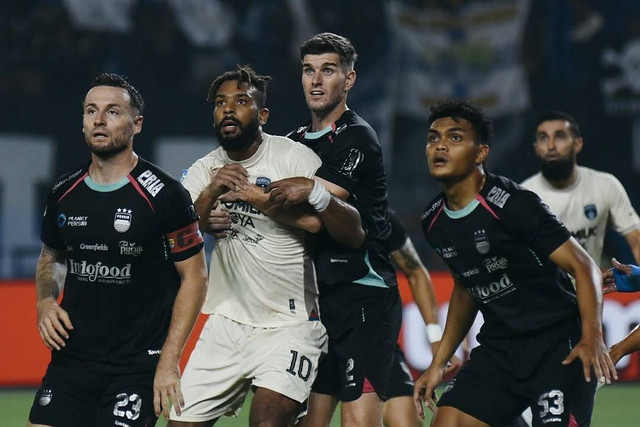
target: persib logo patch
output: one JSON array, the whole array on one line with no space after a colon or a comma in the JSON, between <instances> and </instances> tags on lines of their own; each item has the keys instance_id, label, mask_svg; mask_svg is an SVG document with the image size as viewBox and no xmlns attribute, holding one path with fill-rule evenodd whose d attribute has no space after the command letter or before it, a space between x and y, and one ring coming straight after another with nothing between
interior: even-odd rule
<instances>
[{"instance_id":1,"label":"persib logo patch","mask_svg":"<svg viewBox=\"0 0 640 427\"><path fill-rule=\"evenodd\" d=\"M590 221L594 221L596 219L598 212L597 214L597 209L595 204L590 204L585 206L584 207L584 213L585 215Z\"/></svg>"}]
</instances>

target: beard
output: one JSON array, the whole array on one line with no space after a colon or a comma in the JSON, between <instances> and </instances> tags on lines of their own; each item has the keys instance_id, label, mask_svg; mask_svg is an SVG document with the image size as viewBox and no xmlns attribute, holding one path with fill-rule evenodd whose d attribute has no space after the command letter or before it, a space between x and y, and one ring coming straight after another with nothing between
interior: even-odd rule
<instances>
[{"instance_id":1,"label":"beard","mask_svg":"<svg viewBox=\"0 0 640 427\"><path fill-rule=\"evenodd\" d=\"M129 145L127 142L130 139L124 139L127 137L120 138L105 146L97 146L92 144L90 140L90 136L85 137L87 145L92 153L96 155L99 159L105 160L109 159L121 153L127 149Z\"/></svg>"},{"instance_id":2,"label":"beard","mask_svg":"<svg viewBox=\"0 0 640 427\"><path fill-rule=\"evenodd\" d=\"M541 173L547 180L552 182L563 181L569 178L573 170L574 166L574 160L570 157L568 157L553 161L549 161L541 160Z\"/></svg>"},{"instance_id":3,"label":"beard","mask_svg":"<svg viewBox=\"0 0 640 427\"><path fill-rule=\"evenodd\" d=\"M250 147L255 141L258 135L260 126L257 115L256 115L255 119L250 122L245 126L236 121L239 132L232 136L224 135L221 131L219 126L214 126L214 132L218 141L225 151L243 151Z\"/></svg>"}]
</instances>

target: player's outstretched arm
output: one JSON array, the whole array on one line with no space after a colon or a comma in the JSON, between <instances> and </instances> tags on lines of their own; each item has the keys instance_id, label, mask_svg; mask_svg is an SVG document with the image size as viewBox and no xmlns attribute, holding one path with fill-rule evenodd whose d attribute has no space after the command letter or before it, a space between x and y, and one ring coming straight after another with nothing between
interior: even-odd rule
<instances>
[{"instance_id":1,"label":"player's outstretched arm","mask_svg":"<svg viewBox=\"0 0 640 427\"><path fill-rule=\"evenodd\" d=\"M66 274L66 251L55 249L43 244L37 265L36 274L38 329L43 343L50 349L60 350L65 344L65 340L69 338L69 332L73 327L67 312L58 305L56 301L63 286Z\"/></svg>"},{"instance_id":2,"label":"player's outstretched arm","mask_svg":"<svg viewBox=\"0 0 640 427\"><path fill-rule=\"evenodd\" d=\"M422 404L426 400L428 407L435 412L434 390L441 382L447 369L446 365L470 329L477 315L478 309L470 294L462 284L455 280L451 298L443 337L430 365L420 378L415 382L413 398L419 415L424 419L424 410Z\"/></svg>"},{"instance_id":3,"label":"player's outstretched arm","mask_svg":"<svg viewBox=\"0 0 640 427\"><path fill-rule=\"evenodd\" d=\"M614 365L618 363L621 358L633 352L640 350L640 325L638 325L622 340L611 347L609 351L610 356Z\"/></svg>"},{"instance_id":4,"label":"player's outstretched arm","mask_svg":"<svg viewBox=\"0 0 640 427\"><path fill-rule=\"evenodd\" d=\"M176 412L180 415L184 402L180 386L179 360L187 340L191 332L202 307L205 298L207 286L207 272L203 248L197 254L185 260L174 263L181 279L181 285L175 300L169 329L156 370L154 381L154 407L157 417L163 412L165 419L169 418L170 401L173 402Z\"/></svg>"},{"instance_id":5,"label":"player's outstretched arm","mask_svg":"<svg viewBox=\"0 0 640 427\"><path fill-rule=\"evenodd\" d=\"M603 272L603 293L606 294L612 292L633 292L640 291L640 267L634 265L622 264L612 257L613 268L610 269Z\"/></svg>"},{"instance_id":6,"label":"player's outstretched arm","mask_svg":"<svg viewBox=\"0 0 640 427\"><path fill-rule=\"evenodd\" d=\"M628 233L624 236L628 243L630 247L634 257L636 264L640 264L640 229L635 229Z\"/></svg>"},{"instance_id":7,"label":"player's outstretched arm","mask_svg":"<svg viewBox=\"0 0 640 427\"><path fill-rule=\"evenodd\" d=\"M577 297L582 325L582 334L580 342L573 348L562 364L567 365L571 363L577 358L581 360L583 367L585 379L588 383L591 379L591 370L595 373L596 379L602 379L610 384L612 378L617 379L617 374L609 356L608 352L603 340L602 325L601 321L602 315L602 280L601 273L596 264L582 247L571 237L550 255L551 260L570 274L575 278Z\"/></svg>"},{"instance_id":8,"label":"player's outstretched arm","mask_svg":"<svg viewBox=\"0 0 640 427\"><path fill-rule=\"evenodd\" d=\"M427 337L430 343L432 350L432 354L435 354L442 338L442 330L438 322L437 304L433 285L428 271L422 262L410 238L407 238L403 246L399 249L391 252L391 257L398 268L404 273L408 280L412 293L415 302L427 327ZM450 361L449 370L453 370L458 369L461 365L461 361L454 355Z\"/></svg>"},{"instance_id":9,"label":"player's outstretched arm","mask_svg":"<svg viewBox=\"0 0 640 427\"><path fill-rule=\"evenodd\" d=\"M345 246L355 249L361 246L366 236L362 224L359 212L355 208L345 201L349 198L349 193L341 187L318 177L312 179L301 177L295 177L273 182L266 189L270 194L270 200L279 203L285 208L300 204L310 204L316 211L323 224L333 239Z\"/></svg>"}]
</instances>

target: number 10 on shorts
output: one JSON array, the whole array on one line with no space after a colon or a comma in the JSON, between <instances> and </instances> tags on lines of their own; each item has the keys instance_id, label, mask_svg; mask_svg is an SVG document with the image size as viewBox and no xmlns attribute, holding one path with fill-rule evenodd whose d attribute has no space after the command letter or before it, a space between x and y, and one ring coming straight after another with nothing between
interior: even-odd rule
<instances>
[{"instance_id":1,"label":"number 10 on shorts","mask_svg":"<svg viewBox=\"0 0 640 427\"><path fill-rule=\"evenodd\" d=\"M309 377L312 370L312 364L311 360L307 357L303 355L300 356L298 362L298 358L299 354L298 351L290 350L292 357L291 362L289 368L285 371L290 374L296 376L296 375L305 381L307 381Z\"/></svg>"}]
</instances>

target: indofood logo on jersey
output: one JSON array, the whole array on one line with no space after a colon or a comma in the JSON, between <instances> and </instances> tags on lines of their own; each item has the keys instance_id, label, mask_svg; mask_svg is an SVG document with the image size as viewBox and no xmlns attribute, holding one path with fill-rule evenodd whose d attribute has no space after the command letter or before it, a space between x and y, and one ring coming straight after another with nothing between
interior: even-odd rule
<instances>
[{"instance_id":1,"label":"indofood logo on jersey","mask_svg":"<svg viewBox=\"0 0 640 427\"><path fill-rule=\"evenodd\" d=\"M125 208L118 208L114 218L114 226L115 230L121 233L128 231L131 225L132 215L132 210Z\"/></svg>"},{"instance_id":2,"label":"indofood logo on jersey","mask_svg":"<svg viewBox=\"0 0 640 427\"><path fill-rule=\"evenodd\" d=\"M123 284L129 283L131 279L131 264L127 264L123 267L112 266L112 267L105 265L100 262L94 264L83 261L79 262L69 258L69 273L78 276L78 281L93 282Z\"/></svg>"},{"instance_id":3,"label":"indofood logo on jersey","mask_svg":"<svg viewBox=\"0 0 640 427\"><path fill-rule=\"evenodd\" d=\"M469 289L470 293L474 299L485 304L514 291L515 287L505 272L497 281L486 284L478 285Z\"/></svg>"},{"instance_id":4,"label":"indofood logo on jersey","mask_svg":"<svg viewBox=\"0 0 640 427\"><path fill-rule=\"evenodd\" d=\"M476 248L480 254L485 254L489 253L490 249L490 245L488 237L485 230L484 229L478 230L474 232L474 240Z\"/></svg>"}]
</instances>

